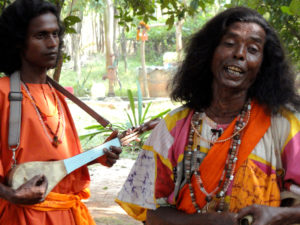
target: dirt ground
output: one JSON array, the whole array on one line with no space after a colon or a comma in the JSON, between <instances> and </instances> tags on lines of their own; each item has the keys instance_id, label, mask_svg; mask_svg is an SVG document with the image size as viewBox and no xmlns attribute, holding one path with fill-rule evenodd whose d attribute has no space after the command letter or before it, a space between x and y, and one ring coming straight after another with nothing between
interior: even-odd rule
<instances>
[{"instance_id":1,"label":"dirt ground","mask_svg":"<svg viewBox=\"0 0 300 225\"><path fill-rule=\"evenodd\" d=\"M91 192L91 196L85 203L90 211L97 225L141 225L142 223L135 220L128 216L122 208L117 205L114 201L126 178L135 160L129 159L121 159L111 168L109 168L99 165L90 166L89 168L91 179L91 183L90 188Z\"/></svg>"}]
</instances>

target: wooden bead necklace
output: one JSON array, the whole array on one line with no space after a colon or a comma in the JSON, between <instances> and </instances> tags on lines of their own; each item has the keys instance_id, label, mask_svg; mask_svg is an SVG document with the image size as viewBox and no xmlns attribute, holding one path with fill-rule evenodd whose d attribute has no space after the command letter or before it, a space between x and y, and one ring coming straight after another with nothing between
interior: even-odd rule
<instances>
[{"instance_id":1,"label":"wooden bead necklace","mask_svg":"<svg viewBox=\"0 0 300 225\"><path fill-rule=\"evenodd\" d=\"M192 118L191 123L188 139L188 143L184 158L185 174L189 188L191 200L193 205L198 213L202 213L207 212L209 205L212 201L214 197L218 203L214 207L214 211L220 212L224 211L226 206L225 199L225 194L234 178L234 173L236 165L239 148L241 141L242 132L247 125L249 121L251 113L251 100L248 100L241 111L237 118L234 129L233 133L229 138L217 140L213 142L204 138L200 134L200 129L203 119L199 112L195 112ZM193 145L194 135L196 135L202 140L207 142L211 144L225 142L231 140L231 145L229 149L224 169L222 173L221 178L217 186L214 190L209 193L205 188L202 181L201 176L199 169L202 160L197 160L197 156L200 152L200 148L199 144L193 151ZM205 208L201 209L196 202L194 191L194 187L192 185L191 178L194 172L196 181L200 190L206 197L205 199L207 203ZM195 168L195 171L192 171L192 168Z\"/></svg>"}]
</instances>

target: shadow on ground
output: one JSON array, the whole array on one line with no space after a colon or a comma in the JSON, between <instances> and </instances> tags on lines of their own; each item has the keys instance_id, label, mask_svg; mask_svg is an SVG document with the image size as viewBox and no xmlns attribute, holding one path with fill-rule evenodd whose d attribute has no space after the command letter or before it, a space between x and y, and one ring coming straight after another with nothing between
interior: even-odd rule
<instances>
[{"instance_id":1,"label":"shadow on ground","mask_svg":"<svg viewBox=\"0 0 300 225\"><path fill-rule=\"evenodd\" d=\"M135 160L129 159L120 159L112 168L108 168L100 165L96 165L89 167L90 174L91 178L91 183L90 187L91 193L91 197L87 200L85 202L95 221L97 225L142 225L142 223L133 219L127 215L123 209L117 204L114 201L126 178Z\"/></svg>"}]
</instances>

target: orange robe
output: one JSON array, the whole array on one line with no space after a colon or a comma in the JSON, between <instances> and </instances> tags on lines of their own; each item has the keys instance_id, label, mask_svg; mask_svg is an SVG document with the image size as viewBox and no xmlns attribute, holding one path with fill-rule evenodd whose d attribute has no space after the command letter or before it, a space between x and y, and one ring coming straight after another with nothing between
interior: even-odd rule
<instances>
[{"instance_id":1,"label":"orange robe","mask_svg":"<svg viewBox=\"0 0 300 225\"><path fill-rule=\"evenodd\" d=\"M73 120L63 96L56 92L60 100L65 120L64 134L62 138L62 142L57 148L53 146L46 133L36 111L28 97L23 96L22 105L22 119L21 128L20 145L16 153L17 164L32 161L41 161L62 160L74 156L82 151ZM62 209L45 211L38 208L30 208L12 204L0 198L0 224L11 225L75 225L75 215L73 215L72 208L68 208ZM8 148L8 130L9 108L8 94L10 90L8 77L0 78L0 130L1 134L0 149L0 182L5 183L5 178L12 165L12 152ZM43 113L55 115L47 118L48 123L52 130L55 131L58 123L58 114L56 108L56 102L50 87L46 84L27 84L31 93ZM88 187L90 179L87 166L78 169L67 176L52 190L53 194L57 193L64 194L77 194ZM63 127L61 123L57 137L60 137L63 131ZM93 222L88 224L95 224Z\"/></svg>"}]
</instances>

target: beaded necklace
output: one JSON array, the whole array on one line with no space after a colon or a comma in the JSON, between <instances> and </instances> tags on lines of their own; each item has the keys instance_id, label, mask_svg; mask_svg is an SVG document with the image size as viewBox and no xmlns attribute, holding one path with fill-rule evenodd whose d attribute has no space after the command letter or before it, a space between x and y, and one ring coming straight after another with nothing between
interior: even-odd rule
<instances>
[{"instance_id":1,"label":"beaded necklace","mask_svg":"<svg viewBox=\"0 0 300 225\"><path fill-rule=\"evenodd\" d=\"M29 88L26 84L22 82L22 84L26 93L25 97L29 98L29 99L37 113L40 122L47 137L54 147L58 147L58 146L62 141L63 135L64 137L65 125L65 119L61 103L51 84L49 82L48 84L50 88L52 94L55 101L55 113L57 110L58 116L58 123L55 132L52 130L47 121L47 117L50 117L54 115L47 115L46 113L42 112L41 108L37 103L33 96L31 94L29 90ZM62 124L62 130L60 135L58 138L58 133Z\"/></svg>"},{"instance_id":2,"label":"beaded necklace","mask_svg":"<svg viewBox=\"0 0 300 225\"><path fill-rule=\"evenodd\" d=\"M195 112L193 116L191 121L191 125L188 138L188 143L187 148L185 154L184 167L185 165L185 176L186 176L192 202L193 205L198 213L203 213L208 211L209 206L213 199L216 201L213 205L214 211L220 212L224 211L226 206L225 199L225 194L234 178L234 173L236 165L239 147L241 143L242 130L246 127L249 121L251 113L251 100L248 100L241 111L237 118L234 129L233 133L229 138L217 140L213 142L202 137L199 132L203 119L199 112ZM192 148L194 143L193 140L195 134L202 140L207 142L211 144L217 143L224 142L231 140L231 145L229 149L224 169L222 173L221 178L217 186L214 190L209 193L205 188L202 181L201 176L199 169L202 160L197 159L197 154L199 154L200 147L199 145L193 150ZM192 168L195 168L195 175L196 181L200 190L206 197L205 199L207 203L205 208L201 209L196 202L194 191L194 187L192 186L191 179L193 172Z\"/></svg>"}]
</instances>

